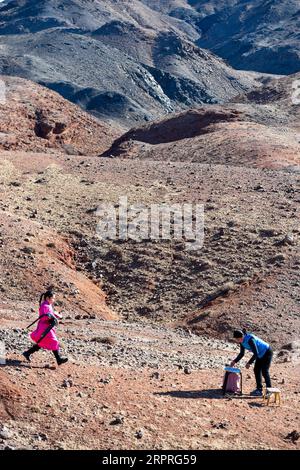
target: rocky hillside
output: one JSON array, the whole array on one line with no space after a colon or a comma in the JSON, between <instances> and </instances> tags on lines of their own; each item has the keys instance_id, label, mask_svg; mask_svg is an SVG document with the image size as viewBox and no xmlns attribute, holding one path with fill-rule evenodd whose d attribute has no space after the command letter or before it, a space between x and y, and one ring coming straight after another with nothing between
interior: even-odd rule
<instances>
[{"instance_id":1,"label":"rocky hillside","mask_svg":"<svg viewBox=\"0 0 300 470\"><path fill-rule=\"evenodd\" d=\"M38 1L24 0L12 0L0 6L0 74L15 75L43 84L102 119L115 121L128 128L146 121L157 119L163 115L207 103L223 103L237 95L255 89L260 83L261 75L241 70L278 74L290 74L299 71L298 1L287 2L276 0L265 3L260 0L246 3L238 0L219 2L192 2L187 0L163 2L134 0L129 2L67 0L62 4L57 0ZM227 60L230 66L212 52Z\"/></svg>"},{"instance_id":2,"label":"rocky hillside","mask_svg":"<svg viewBox=\"0 0 300 470\"><path fill-rule=\"evenodd\" d=\"M138 122L152 120L167 113L204 103L223 102L238 94L254 88L258 85L256 75L235 71L214 55L194 45L195 37L182 30L182 22L154 10L140 2L110 2L71 0L65 1L62 8L61 2L54 0L32 2L31 0L15 0L0 8L0 73L23 77L45 85L102 119L117 121L129 128Z\"/></svg>"},{"instance_id":3,"label":"rocky hillside","mask_svg":"<svg viewBox=\"0 0 300 470\"><path fill-rule=\"evenodd\" d=\"M233 68L277 74L291 74L300 71L299 39L300 19L300 8L298 0L253 0L249 1L241 0L173 0L161 2L154 0L142 0L142 3L168 17L178 21L177 26L187 33L201 47L207 48L228 61Z\"/></svg>"},{"instance_id":4,"label":"rocky hillside","mask_svg":"<svg viewBox=\"0 0 300 470\"><path fill-rule=\"evenodd\" d=\"M1 150L0 285L0 340L6 347L6 362L0 364L0 449L203 449L298 449L299 416L297 409L299 389L299 263L298 244L299 176L279 171L221 165L97 158L82 156ZM101 242L95 235L98 218L94 212L100 202L110 202L117 207L119 197L127 194L131 202L205 202L205 246L198 252L187 252L183 242ZM271 340L276 351L272 374L273 383L282 389L284 401L281 408L264 407L260 399L251 398L248 394L255 387L251 370L244 373L244 396L241 400L229 397L223 399L220 390L224 365L236 355L238 348L228 342L232 328L242 325ZM20 353L29 345L27 325L36 318L38 294L51 283L57 289L57 307L65 318L57 328L64 354L69 355L69 364L56 369L51 353L41 352L36 354L31 365L24 362ZM269 433L264 432L266 419L273 423Z\"/></svg>"},{"instance_id":5,"label":"rocky hillside","mask_svg":"<svg viewBox=\"0 0 300 470\"><path fill-rule=\"evenodd\" d=\"M293 103L293 85L299 78L299 74L281 79L267 79L265 84L256 90L234 98L231 103L223 106L208 105L156 121L139 128L133 128L115 141L111 147L102 156L110 157L137 158L141 159L206 163L256 167L293 169L299 172L299 106Z\"/></svg>"},{"instance_id":6,"label":"rocky hillside","mask_svg":"<svg viewBox=\"0 0 300 470\"><path fill-rule=\"evenodd\" d=\"M203 306L210 308L210 298L217 300L215 316L223 315L221 299L228 296L245 303L240 310L234 301L234 314L226 313L224 321L233 327L236 321L242 321L246 307L251 328L265 329L276 343L287 340L289 334L286 325L294 315L295 340L297 337L297 280L295 276L297 265L298 230L297 221L299 182L299 146L296 129L286 104L285 86L280 81L281 98L272 105L257 104L251 95L224 107L208 106L133 130L117 139L106 155L112 151L123 158L95 158L94 150L108 147L113 140L108 127L80 111L73 116L88 127L69 135L71 146L82 142L81 152L89 150L90 156L66 152L62 141L56 141L56 134L51 131L49 140L33 132L37 125L35 109L48 109L49 98L52 103L51 111L54 115L63 109L65 118L77 109L46 89L38 87L38 98L30 99L37 86L20 79L9 80L9 110L2 119L15 116L13 121L3 121L19 143L28 142L28 147L12 146L1 152L1 172L3 224L10 232L3 235L3 267L1 285L4 293L12 300L20 289L34 299L43 285L56 284L68 299L69 284L73 290L76 309L90 310L84 303L91 305L98 288L100 297L106 292L108 305L112 312L124 319L186 325L198 315ZM205 247L195 252L185 250L183 242L173 240L156 243L150 240L139 243L132 241L102 241L95 235L98 221L96 211L100 203L112 203L117 209L120 197L126 195L131 203L205 203ZM270 301L276 312L280 311L284 319L268 325L263 314L257 316L256 303L249 307L245 299L262 289L262 303L273 281L283 293ZM69 271L64 273L60 264L43 278L39 276L40 268L49 258L56 267L56 258L67 265ZM219 322L209 321L211 335L222 338L223 332ZM92 143L98 140L94 149L85 141L90 121L95 127ZM7 239L14 239L14 251L8 251ZM29 99L33 119L28 119ZM287 286L284 279L293 279L293 285ZM24 224L24 229L18 231L17 224ZM15 126L16 119L20 119L21 126ZM23 85L25 94L19 93Z\"/></svg>"},{"instance_id":7,"label":"rocky hillside","mask_svg":"<svg viewBox=\"0 0 300 470\"><path fill-rule=\"evenodd\" d=\"M248 2L242 0L210 1L188 2L196 4L196 9L201 13L203 6L209 7L206 15L197 25L201 35L197 43L202 47L210 49L228 61L234 68L246 70L253 70L261 72L277 74L291 74L299 71L300 67L299 41L300 19L300 6L298 0L273 0L269 1L255 0Z\"/></svg>"},{"instance_id":8,"label":"rocky hillside","mask_svg":"<svg viewBox=\"0 0 300 470\"><path fill-rule=\"evenodd\" d=\"M50 153L61 152L71 155L98 155L99 151L107 149L113 141L122 131L115 126L114 128L82 111L76 106L64 99L58 94L34 83L17 77L0 76L1 84L1 90L4 90L3 98L0 103L0 149L7 150L17 150Z\"/></svg>"},{"instance_id":9,"label":"rocky hillside","mask_svg":"<svg viewBox=\"0 0 300 470\"><path fill-rule=\"evenodd\" d=\"M5 152L1 156L1 169L3 224L1 285L4 298L11 302L21 291L34 301L43 286L54 284L60 293L63 309L70 301L77 307L72 315L95 315L95 296L106 294L108 307L124 320L186 326L203 312L203 324L192 322L190 328L206 326L213 337L224 338L236 324L241 323L266 335L276 344L280 345L291 339L297 339L299 331L299 283L297 279L298 259L298 217L299 179L297 173L223 165L155 161L99 159L94 157L53 155ZM103 202L118 205L120 196L128 195L129 203L173 203L192 202L205 204L205 246L196 252L186 250L183 241L129 241L100 240L96 234L98 219L96 209ZM207 322L210 312L213 317ZM51 269L43 269L50 264Z\"/></svg>"}]
</instances>

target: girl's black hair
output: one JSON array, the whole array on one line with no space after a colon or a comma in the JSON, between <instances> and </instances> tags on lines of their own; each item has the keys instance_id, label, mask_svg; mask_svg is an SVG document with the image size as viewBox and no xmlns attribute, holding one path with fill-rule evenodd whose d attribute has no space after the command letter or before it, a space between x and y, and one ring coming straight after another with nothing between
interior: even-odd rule
<instances>
[{"instance_id":1,"label":"girl's black hair","mask_svg":"<svg viewBox=\"0 0 300 470\"><path fill-rule=\"evenodd\" d=\"M39 302L40 307L42 303L46 298L51 298L55 295L54 294L53 290L47 290L45 293L41 294L40 300Z\"/></svg>"},{"instance_id":2,"label":"girl's black hair","mask_svg":"<svg viewBox=\"0 0 300 470\"><path fill-rule=\"evenodd\" d=\"M238 338L242 338L246 333L247 335L247 331L244 327L242 330L234 330L233 335L233 337L237 339Z\"/></svg>"}]
</instances>

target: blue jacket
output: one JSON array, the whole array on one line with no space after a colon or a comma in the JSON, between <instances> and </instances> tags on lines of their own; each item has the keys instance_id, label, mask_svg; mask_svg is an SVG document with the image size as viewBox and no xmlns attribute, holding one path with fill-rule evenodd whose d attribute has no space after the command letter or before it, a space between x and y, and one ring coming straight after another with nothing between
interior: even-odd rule
<instances>
[{"instance_id":1,"label":"blue jacket","mask_svg":"<svg viewBox=\"0 0 300 470\"><path fill-rule=\"evenodd\" d=\"M244 348L248 350L253 351L250 345L249 346L249 341L252 339L255 345L257 350L257 354L258 358L262 358L267 351L270 347L270 345L266 342L252 334L246 334L244 337L243 342L241 343Z\"/></svg>"},{"instance_id":2,"label":"blue jacket","mask_svg":"<svg viewBox=\"0 0 300 470\"><path fill-rule=\"evenodd\" d=\"M246 333L243 339L243 341L240 345L240 352L234 362L239 362L242 358L244 356L245 352L246 349L253 352L253 355L248 364L252 364L256 359L261 359L270 348L270 345L264 341L252 334L248 333Z\"/></svg>"}]
</instances>

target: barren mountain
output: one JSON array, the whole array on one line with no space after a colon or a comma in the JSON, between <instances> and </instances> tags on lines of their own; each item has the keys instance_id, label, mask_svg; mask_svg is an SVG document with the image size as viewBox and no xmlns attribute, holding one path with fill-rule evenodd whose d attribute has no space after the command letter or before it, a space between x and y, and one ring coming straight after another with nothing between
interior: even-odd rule
<instances>
[{"instance_id":1,"label":"barren mountain","mask_svg":"<svg viewBox=\"0 0 300 470\"><path fill-rule=\"evenodd\" d=\"M245 95L241 95L232 100L232 103L221 106L208 105L191 110L150 123L140 128L132 129L116 140L110 149L105 152L102 156L121 156L125 158L133 158L168 161L196 162L212 164L228 164L238 166L242 165L269 168L292 168L299 171L300 154L299 137L299 105L293 103L293 85L299 78L300 74L280 79L268 79L264 86Z\"/></svg>"},{"instance_id":2,"label":"barren mountain","mask_svg":"<svg viewBox=\"0 0 300 470\"><path fill-rule=\"evenodd\" d=\"M88 111L103 119L117 121L128 128L137 123L157 119L163 115L205 103L222 103L241 93L254 89L259 85L261 75L234 70L207 49L227 59L235 68L288 75L299 70L298 9L298 1L289 2L289 8L284 1L275 0L266 3L258 0L247 2L235 0L220 2L189 2L185 0L164 2L142 1L97 1L67 0L62 4L57 0L38 1L24 0L13 0L0 7L0 70L3 74L20 76L48 86Z\"/></svg>"},{"instance_id":3,"label":"barren mountain","mask_svg":"<svg viewBox=\"0 0 300 470\"><path fill-rule=\"evenodd\" d=\"M190 163L110 159L67 155L1 151L1 270L0 339L6 346L6 364L1 367L0 398L1 433L0 448L35 449L126 449L176 449L184 447L192 449L291 449L300 444L285 438L298 426L297 402L298 398L299 350L288 343L299 338L299 180L299 176L280 171ZM201 251L187 252L184 242L171 241L100 241L96 235L97 217L94 211L102 201L117 205L120 196L128 195L130 203L192 202L205 203L205 243ZM238 349L227 342L232 329L241 325L269 339L276 351L275 362L272 368L273 383L283 389L284 404L279 410L261 407L261 401L246 396L254 386L252 374L244 377L245 398L241 400L221 400L222 366L236 355ZM57 291L57 308L63 312L64 318L57 331L70 362L64 369L55 370L50 353L37 353L30 367L22 361L20 354L29 343L25 326L36 318L38 294L52 283ZM253 426L263 431L267 417L273 420L272 430L257 437L252 431ZM246 422L241 428L240 416L245 416Z\"/></svg>"},{"instance_id":4,"label":"barren mountain","mask_svg":"<svg viewBox=\"0 0 300 470\"><path fill-rule=\"evenodd\" d=\"M259 77L254 74L235 71L214 55L197 47L192 37L180 28L181 22L151 9L139 1L131 2L67 1L62 4L55 0L39 1L15 0L0 8L0 70L3 74L20 76L45 85L99 117L120 122L129 127L137 122L152 120L167 113L208 102L223 102L238 94L258 86Z\"/></svg>"},{"instance_id":5,"label":"barren mountain","mask_svg":"<svg viewBox=\"0 0 300 470\"><path fill-rule=\"evenodd\" d=\"M204 1L188 2L195 5L196 9L201 13L203 6L209 6L210 10L205 18L198 23L198 28L201 33L201 38L196 42L202 47L210 49L225 59L235 68L246 70L255 70L261 72L277 74L290 74L300 71L300 45L299 41L300 19L300 6L298 0L271 0L267 1L255 0L250 2L242 0L210 1Z\"/></svg>"},{"instance_id":6,"label":"barren mountain","mask_svg":"<svg viewBox=\"0 0 300 470\"><path fill-rule=\"evenodd\" d=\"M300 68L300 60L299 51L300 9L298 0L254 0L250 1L240 0L170 0L161 2L154 0L141 0L144 4L168 17L179 20L178 26L184 31L201 47L207 48L228 61L235 68L268 73L287 74L298 72Z\"/></svg>"}]
</instances>

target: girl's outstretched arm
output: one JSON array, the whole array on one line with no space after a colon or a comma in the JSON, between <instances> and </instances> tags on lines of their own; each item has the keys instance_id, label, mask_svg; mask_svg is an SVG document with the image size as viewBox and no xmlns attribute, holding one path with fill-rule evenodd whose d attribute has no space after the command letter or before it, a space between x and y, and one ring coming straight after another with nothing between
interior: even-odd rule
<instances>
[{"instance_id":1,"label":"girl's outstretched arm","mask_svg":"<svg viewBox=\"0 0 300 470\"><path fill-rule=\"evenodd\" d=\"M56 318L61 319L63 318L61 314L53 310L52 314L56 317Z\"/></svg>"}]
</instances>

